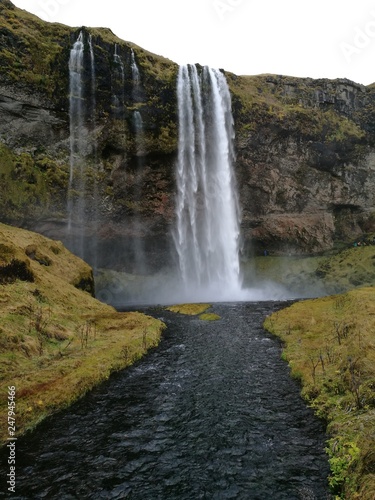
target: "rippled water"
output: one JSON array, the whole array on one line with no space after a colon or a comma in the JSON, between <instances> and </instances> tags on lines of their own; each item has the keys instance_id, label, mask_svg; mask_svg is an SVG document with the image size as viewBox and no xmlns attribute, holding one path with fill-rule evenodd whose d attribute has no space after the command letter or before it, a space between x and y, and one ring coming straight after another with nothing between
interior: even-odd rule
<instances>
[{"instance_id":1,"label":"rippled water","mask_svg":"<svg viewBox=\"0 0 375 500\"><path fill-rule=\"evenodd\" d=\"M167 500L171 499L320 500L328 498L327 482L328 466L324 448L325 437L322 425L304 404L299 395L300 388L290 377L287 365L280 360L281 349L277 340L262 330L261 326L264 316L281 305L276 303L216 304L213 309L223 318L216 322L205 322L193 317L175 315L162 311L152 313L165 321L168 327L160 346L133 367L118 374L68 410L42 424L34 434L17 442L17 495L13 498Z\"/></svg>"}]
</instances>

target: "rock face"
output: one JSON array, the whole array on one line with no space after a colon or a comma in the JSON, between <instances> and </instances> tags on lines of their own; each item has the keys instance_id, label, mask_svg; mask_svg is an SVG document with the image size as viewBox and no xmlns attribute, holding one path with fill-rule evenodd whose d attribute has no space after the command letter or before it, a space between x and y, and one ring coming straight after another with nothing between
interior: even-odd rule
<instances>
[{"instance_id":1,"label":"rock face","mask_svg":"<svg viewBox=\"0 0 375 500\"><path fill-rule=\"evenodd\" d=\"M101 260L96 265L108 265L121 260L126 269L156 270L170 262L170 235L174 224L175 183L174 174L177 150L177 104L176 89L177 65L118 38L108 29L73 28L46 23L14 6L7 0L0 4L0 177L0 212L2 221L29 228L62 240L69 246L66 236L69 176L71 167L69 109L69 74L68 63L71 49L81 31L84 39L83 106L84 163L88 180L85 196L85 247L100 249ZM251 77L239 77L227 73L231 94L236 133L236 172L242 210L243 255L266 249L274 253L312 253L330 249L339 241L349 241L375 230L374 188L375 184L375 86L365 87L344 79L329 81L266 75ZM82 234L82 222L72 219L70 236ZM95 62L94 92L91 53ZM135 63L139 72L136 78L132 70ZM87 260L94 258L88 251ZM143 126L139 130L139 116Z\"/></svg>"},{"instance_id":2,"label":"rock face","mask_svg":"<svg viewBox=\"0 0 375 500\"><path fill-rule=\"evenodd\" d=\"M244 204L243 231L246 240L250 239L261 248L274 251L312 253L331 248L335 242L352 240L360 237L365 231L373 231L374 183L375 177L373 120L374 106L374 89L343 79L332 81L269 76L234 80L234 91L243 100L237 104L236 94L234 99L237 121L237 169L242 203ZM257 102L253 102L246 107L242 105L246 91L257 96Z\"/></svg>"}]
</instances>

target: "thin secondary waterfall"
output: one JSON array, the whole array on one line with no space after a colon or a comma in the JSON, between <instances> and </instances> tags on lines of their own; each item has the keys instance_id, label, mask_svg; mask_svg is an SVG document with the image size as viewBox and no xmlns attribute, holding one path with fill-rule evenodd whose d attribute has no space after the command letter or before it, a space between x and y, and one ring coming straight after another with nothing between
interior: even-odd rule
<instances>
[{"instance_id":1,"label":"thin secondary waterfall","mask_svg":"<svg viewBox=\"0 0 375 500\"><path fill-rule=\"evenodd\" d=\"M96 97L95 61L93 44L91 35L87 36L86 52L85 47L85 34L81 31L71 50L69 61L70 89L69 115L70 121L70 168L67 209L68 215L68 225L67 244L70 250L84 259L90 254L93 265L96 257L96 241L95 237L88 246L87 239L89 233L96 234L96 229L93 225L97 219L96 215L97 199L97 188L95 175L90 175L89 170L96 167L97 161L95 133ZM89 221L87 215L89 211L91 215Z\"/></svg>"},{"instance_id":2,"label":"thin secondary waterfall","mask_svg":"<svg viewBox=\"0 0 375 500\"><path fill-rule=\"evenodd\" d=\"M125 76L125 72L123 63L121 58L118 54L118 46L119 45L115 44L114 55L114 61L119 68L120 69L121 79L122 85L124 85Z\"/></svg>"},{"instance_id":3,"label":"thin secondary waterfall","mask_svg":"<svg viewBox=\"0 0 375 500\"><path fill-rule=\"evenodd\" d=\"M140 76L139 69L136 62L134 52L132 48L131 51L131 67L133 83L135 84L139 84L140 80Z\"/></svg>"},{"instance_id":4,"label":"thin secondary waterfall","mask_svg":"<svg viewBox=\"0 0 375 500\"><path fill-rule=\"evenodd\" d=\"M177 86L179 125L178 158L176 172L177 189L176 212L177 226L174 237L181 275L187 295L195 299L227 299L238 298L241 293L241 283L239 257L240 214L232 165L234 158L233 142L234 133L230 94L225 77L219 70L204 67L200 75L195 65L180 66Z\"/></svg>"},{"instance_id":5,"label":"thin secondary waterfall","mask_svg":"<svg viewBox=\"0 0 375 500\"><path fill-rule=\"evenodd\" d=\"M83 125L83 91L84 51L83 34L81 31L71 50L69 62L70 88L70 108L69 112L70 116L70 170L68 194L68 231L71 232L72 219L77 207L79 212L84 207L80 206L83 200L79 200L79 207L75 206L72 193L77 172L77 167L80 171L80 188L83 189L82 170L82 165L81 160L83 152L83 139L82 135Z\"/></svg>"},{"instance_id":6,"label":"thin secondary waterfall","mask_svg":"<svg viewBox=\"0 0 375 500\"><path fill-rule=\"evenodd\" d=\"M90 62L91 72L91 83L92 105L92 115L95 126L96 103L96 85L95 64L95 59L92 41L92 36L90 33L89 38Z\"/></svg>"},{"instance_id":7,"label":"thin secondary waterfall","mask_svg":"<svg viewBox=\"0 0 375 500\"><path fill-rule=\"evenodd\" d=\"M143 122L142 117L139 111L135 109L133 116L133 120L135 133L136 143L136 153L137 155L144 154L143 149Z\"/></svg>"},{"instance_id":8,"label":"thin secondary waterfall","mask_svg":"<svg viewBox=\"0 0 375 500\"><path fill-rule=\"evenodd\" d=\"M112 80L112 104L115 116L119 118L124 118L124 104L125 98L124 94L125 76L125 70L123 62L118 52L118 46L119 45L115 44L113 59L114 65Z\"/></svg>"},{"instance_id":9,"label":"thin secondary waterfall","mask_svg":"<svg viewBox=\"0 0 375 500\"><path fill-rule=\"evenodd\" d=\"M92 210L91 208L93 222L92 223L92 231L93 235L90 242L91 264L93 266L94 272L97 268L98 264L97 260L98 256L98 241L97 237L99 224L98 223L99 213L98 208L99 202L97 178L95 174L92 176L92 186L90 190L92 199ZM98 165L97 145L96 134L96 81L95 58L92 37L90 33L89 38L90 63L91 85L91 106L92 134L92 138L94 157L94 168L97 169ZM85 244L83 244L83 257L86 258ZM83 195L88 196L85 192Z\"/></svg>"}]
</instances>

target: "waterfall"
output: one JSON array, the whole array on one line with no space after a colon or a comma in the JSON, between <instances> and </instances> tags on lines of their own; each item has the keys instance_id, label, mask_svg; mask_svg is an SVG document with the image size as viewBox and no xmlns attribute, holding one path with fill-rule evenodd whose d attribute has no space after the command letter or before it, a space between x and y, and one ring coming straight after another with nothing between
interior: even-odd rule
<instances>
[{"instance_id":1,"label":"waterfall","mask_svg":"<svg viewBox=\"0 0 375 500\"><path fill-rule=\"evenodd\" d=\"M70 183L72 182L74 174L74 166L75 154L80 152L81 148L80 141L80 130L82 126L83 119L82 114L82 102L83 86L82 82L83 78L83 55L84 51L83 36L81 31L71 50L69 62L70 88L70 150L71 154L70 159Z\"/></svg>"},{"instance_id":2,"label":"waterfall","mask_svg":"<svg viewBox=\"0 0 375 500\"><path fill-rule=\"evenodd\" d=\"M179 68L177 88L179 125L178 158L176 169L177 194L176 205L176 229L174 237L181 277L188 297L198 300L229 300L239 296L241 291L241 283L239 257L240 214L232 165L234 158L233 142L234 133L230 94L225 77L220 71L205 67L199 76L196 65L186 65Z\"/></svg>"},{"instance_id":3,"label":"waterfall","mask_svg":"<svg viewBox=\"0 0 375 500\"><path fill-rule=\"evenodd\" d=\"M96 255L96 241L94 237L89 246L86 241L90 231L95 236L97 218L96 207L97 188L95 175L88 175L88 169L91 164L88 160L88 155L93 154L95 167L97 162L95 134L95 121L96 103L95 92L96 88L94 52L91 35L88 36L87 44L88 48L90 65L90 72L85 72L85 52L84 35L81 31L70 52L69 65L70 96L69 101L70 135L70 168L67 209L68 215L68 224L67 245L72 252L85 259L90 257L91 262L95 261ZM87 128L90 121L92 132ZM90 220L86 214L90 212Z\"/></svg>"},{"instance_id":4,"label":"waterfall","mask_svg":"<svg viewBox=\"0 0 375 500\"><path fill-rule=\"evenodd\" d=\"M92 233L90 245L91 264L95 272L97 268L98 262L97 263L98 251L98 241L99 213L98 208L99 202L97 177L93 174L92 179L92 188L90 189L92 198L92 206L91 210L93 222L92 223ZM97 143L96 136L96 82L95 59L91 33L89 35L90 68L91 82L91 100L92 136L94 159L94 166L96 170L98 167ZM85 245L83 245L83 257L86 257ZM86 226L86 220L85 222L85 228Z\"/></svg>"},{"instance_id":5,"label":"waterfall","mask_svg":"<svg viewBox=\"0 0 375 500\"><path fill-rule=\"evenodd\" d=\"M136 85L139 84L140 80L140 76L139 69L136 63L135 57L133 49L131 49L131 67L133 83Z\"/></svg>"},{"instance_id":6,"label":"waterfall","mask_svg":"<svg viewBox=\"0 0 375 500\"><path fill-rule=\"evenodd\" d=\"M121 58L118 54L118 45L119 44L115 43L114 56L114 61L117 66L120 70L122 86L124 84L125 76L124 66Z\"/></svg>"},{"instance_id":7,"label":"waterfall","mask_svg":"<svg viewBox=\"0 0 375 500\"><path fill-rule=\"evenodd\" d=\"M118 53L118 46L116 42L115 44L114 53L113 58L114 64L112 86L112 104L115 115L120 118L123 117L124 113L123 109L125 98L124 92L125 76L125 70L124 65L120 56Z\"/></svg>"},{"instance_id":8,"label":"waterfall","mask_svg":"<svg viewBox=\"0 0 375 500\"><path fill-rule=\"evenodd\" d=\"M90 33L89 38L89 46L90 56L91 78L91 83L92 105L92 115L95 126L96 103L96 85L95 64L95 60L93 47L92 40L92 36Z\"/></svg>"},{"instance_id":9,"label":"waterfall","mask_svg":"<svg viewBox=\"0 0 375 500\"><path fill-rule=\"evenodd\" d=\"M83 75L84 67L83 62L84 51L83 34L81 31L71 50L69 62L70 88L70 101L69 106L70 128L70 169L68 193L68 236L71 236L72 224L73 217L78 212L79 216L83 210L82 199L74 202L73 195L73 190L77 175L79 178L79 188L83 188L83 179L82 164L81 160L84 148L82 132L83 128Z\"/></svg>"},{"instance_id":10,"label":"waterfall","mask_svg":"<svg viewBox=\"0 0 375 500\"><path fill-rule=\"evenodd\" d=\"M133 115L133 119L135 135L136 145L136 152L137 156L141 154L143 154L143 122L142 117L139 111L135 110Z\"/></svg>"}]
</instances>

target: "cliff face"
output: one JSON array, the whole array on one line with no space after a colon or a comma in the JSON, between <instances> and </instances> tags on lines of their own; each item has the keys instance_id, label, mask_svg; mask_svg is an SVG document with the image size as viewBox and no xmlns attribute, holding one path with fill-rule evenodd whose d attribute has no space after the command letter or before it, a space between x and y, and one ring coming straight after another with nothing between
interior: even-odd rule
<instances>
[{"instance_id":1,"label":"cliff face","mask_svg":"<svg viewBox=\"0 0 375 500\"><path fill-rule=\"evenodd\" d=\"M245 239L250 236L258 247L287 252L317 252L331 247L338 241L351 241L366 232L374 231L373 219L375 170L374 143L374 89L342 79L332 81L270 76L234 79L232 85L234 96L235 118L237 125L237 159L240 196L244 207L243 230Z\"/></svg>"},{"instance_id":2,"label":"cliff face","mask_svg":"<svg viewBox=\"0 0 375 500\"><path fill-rule=\"evenodd\" d=\"M69 175L71 167L69 111L69 58L71 49L81 31L84 39L83 114L84 160L88 178L85 199L85 238L89 241L97 233L105 265L115 258L120 251L130 270L143 250L148 250L148 264L154 269L166 264L165 256L174 219L174 170L177 148L177 104L176 89L177 65L118 38L108 29L71 28L57 24L48 24L3 0L0 6L0 211L3 221L33 229L64 240L66 235ZM236 132L236 172L243 216L242 221L244 252L260 251L312 253L331 248L336 241L357 239L365 232L375 231L374 203L375 165L375 87L364 87L346 80L314 80L274 76L242 77L226 74L231 91ZM72 235L82 231L79 221L72 220ZM94 80L93 75L92 52L94 56ZM134 63L139 73L134 75Z\"/></svg>"}]
</instances>

